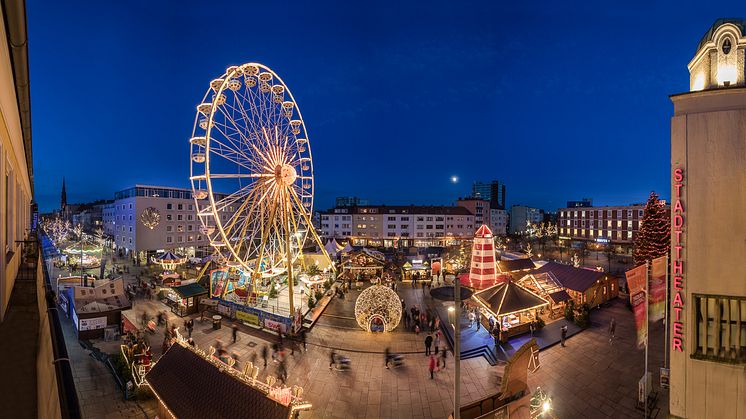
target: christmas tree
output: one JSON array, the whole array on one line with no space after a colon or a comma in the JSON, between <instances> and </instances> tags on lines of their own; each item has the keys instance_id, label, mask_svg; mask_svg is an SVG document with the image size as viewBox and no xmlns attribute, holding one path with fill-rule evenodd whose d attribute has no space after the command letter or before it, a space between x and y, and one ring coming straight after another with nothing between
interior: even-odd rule
<instances>
[{"instance_id":1,"label":"christmas tree","mask_svg":"<svg viewBox=\"0 0 746 419\"><path fill-rule=\"evenodd\" d=\"M670 245L670 215L666 209L665 204L657 198L659 197L652 191L645 207L643 217L640 223L639 229L634 241L633 254L636 267L658 257L666 255L669 251Z\"/></svg>"}]
</instances>

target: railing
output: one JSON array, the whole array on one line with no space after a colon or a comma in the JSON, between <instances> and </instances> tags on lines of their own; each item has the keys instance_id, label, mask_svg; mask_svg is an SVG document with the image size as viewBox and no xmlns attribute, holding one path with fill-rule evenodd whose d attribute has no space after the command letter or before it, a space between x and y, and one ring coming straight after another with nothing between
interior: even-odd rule
<instances>
[{"instance_id":1,"label":"railing","mask_svg":"<svg viewBox=\"0 0 746 419\"><path fill-rule=\"evenodd\" d=\"M50 240L40 229L36 244L39 249L38 264L42 267L41 276L37 270L37 277L43 281L44 303L39 302L40 309L45 306L48 319L51 346L59 400L61 417L67 419L76 419L82 416L70 362L62 329L60 317L56 303L56 291L53 286L47 268L46 259L43 246L44 240ZM39 331L43 338L45 331ZM40 393L38 397L44 397ZM43 317L43 313L39 314Z\"/></svg>"}]
</instances>

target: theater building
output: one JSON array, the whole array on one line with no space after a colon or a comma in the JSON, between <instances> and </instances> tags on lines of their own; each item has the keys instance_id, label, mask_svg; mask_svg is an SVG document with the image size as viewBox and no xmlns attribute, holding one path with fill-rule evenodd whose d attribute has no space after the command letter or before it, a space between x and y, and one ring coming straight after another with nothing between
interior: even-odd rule
<instances>
[{"instance_id":1,"label":"theater building","mask_svg":"<svg viewBox=\"0 0 746 419\"><path fill-rule=\"evenodd\" d=\"M743 259L746 252L746 105L746 85L744 77L744 55L746 51L746 21L733 19L720 19L706 32L688 66L690 73L690 92L671 96L675 111L671 121L671 296L669 324L670 376L670 415L682 418L746 418L746 280L743 273Z\"/></svg>"}]
</instances>

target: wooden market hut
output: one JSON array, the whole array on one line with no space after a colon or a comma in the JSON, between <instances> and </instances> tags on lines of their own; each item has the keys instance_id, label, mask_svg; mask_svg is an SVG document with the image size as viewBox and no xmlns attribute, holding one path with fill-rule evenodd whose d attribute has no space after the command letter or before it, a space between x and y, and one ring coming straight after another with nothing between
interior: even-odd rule
<instances>
[{"instance_id":1,"label":"wooden market hut","mask_svg":"<svg viewBox=\"0 0 746 419\"><path fill-rule=\"evenodd\" d=\"M503 340L530 331L530 323L536 320L539 310L550 305L548 301L511 280L475 293L473 298L481 308L481 321L489 331L489 317L501 325Z\"/></svg>"},{"instance_id":2,"label":"wooden market hut","mask_svg":"<svg viewBox=\"0 0 746 419\"><path fill-rule=\"evenodd\" d=\"M207 295L208 291L203 287L197 283L191 283L189 284L172 287L167 294L166 302L171 307L171 311L178 316L182 317L199 312L199 303L200 299Z\"/></svg>"},{"instance_id":3,"label":"wooden market hut","mask_svg":"<svg viewBox=\"0 0 746 419\"><path fill-rule=\"evenodd\" d=\"M298 417L299 412L310 409L311 405L292 394L292 389L277 387L252 379L250 375L236 371L228 372L232 368L211 356L198 353L193 349L182 343L175 343L155 364L145 376L145 380L155 394L159 402L158 416L165 419L239 418L246 417L255 417L267 419L292 419Z\"/></svg>"},{"instance_id":4,"label":"wooden market hut","mask_svg":"<svg viewBox=\"0 0 746 419\"><path fill-rule=\"evenodd\" d=\"M586 268L577 268L571 265L567 265L555 262L550 262L530 273L534 275L547 273L557 280L577 305L586 303L593 307L597 306L617 297L619 292L616 278L603 271Z\"/></svg>"},{"instance_id":5,"label":"wooden market hut","mask_svg":"<svg viewBox=\"0 0 746 419\"><path fill-rule=\"evenodd\" d=\"M342 272L346 278L355 280L359 279L367 279L382 278L385 264L385 256L380 252L364 248L361 248L342 255Z\"/></svg>"}]
</instances>

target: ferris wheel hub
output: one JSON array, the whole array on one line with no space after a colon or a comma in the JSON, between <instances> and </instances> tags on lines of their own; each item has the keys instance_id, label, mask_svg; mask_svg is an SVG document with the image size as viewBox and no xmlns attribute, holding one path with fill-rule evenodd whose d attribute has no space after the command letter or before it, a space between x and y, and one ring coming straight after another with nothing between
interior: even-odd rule
<instances>
[{"instance_id":1,"label":"ferris wheel hub","mask_svg":"<svg viewBox=\"0 0 746 419\"><path fill-rule=\"evenodd\" d=\"M288 186L292 185L296 181L297 175L295 168L290 165L286 164L284 165L278 165L276 169L275 173L278 183Z\"/></svg>"}]
</instances>

